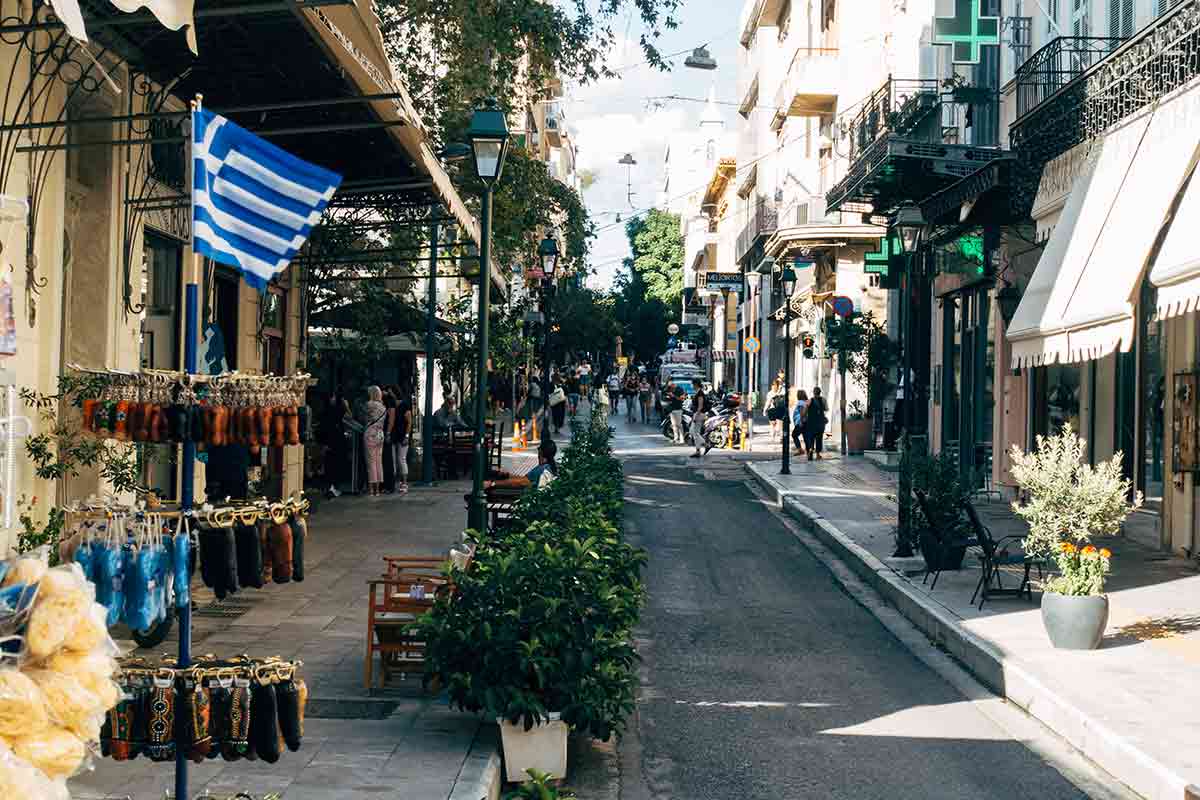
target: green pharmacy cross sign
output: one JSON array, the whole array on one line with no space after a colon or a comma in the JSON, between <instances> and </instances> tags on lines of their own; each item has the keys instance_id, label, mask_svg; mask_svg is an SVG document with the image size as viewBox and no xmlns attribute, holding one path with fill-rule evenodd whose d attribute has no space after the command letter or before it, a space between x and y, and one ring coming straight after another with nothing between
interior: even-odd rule
<instances>
[{"instance_id":1,"label":"green pharmacy cross sign","mask_svg":"<svg viewBox=\"0 0 1200 800\"><path fill-rule=\"evenodd\" d=\"M864 272L873 273L887 276L890 257L898 252L897 243L890 237L886 236L879 239L879 247L877 251L864 253Z\"/></svg>"},{"instance_id":2,"label":"green pharmacy cross sign","mask_svg":"<svg viewBox=\"0 0 1200 800\"><path fill-rule=\"evenodd\" d=\"M978 64L981 59L981 49L983 45L1000 46L1000 20L998 16L994 17L984 16L982 10L984 0L955 0L955 12L953 17L934 17L934 45L952 45L952 63L957 64Z\"/></svg>"}]
</instances>

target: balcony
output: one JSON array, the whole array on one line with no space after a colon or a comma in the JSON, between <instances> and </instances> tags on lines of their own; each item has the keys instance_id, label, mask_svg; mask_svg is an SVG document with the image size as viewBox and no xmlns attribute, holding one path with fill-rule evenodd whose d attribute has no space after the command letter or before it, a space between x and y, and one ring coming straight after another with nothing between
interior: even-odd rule
<instances>
[{"instance_id":1,"label":"balcony","mask_svg":"<svg viewBox=\"0 0 1200 800\"><path fill-rule=\"evenodd\" d=\"M565 124L561 109L555 104L546 106L545 115L545 133L548 144L553 147L562 147Z\"/></svg>"},{"instance_id":2,"label":"balcony","mask_svg":"<svg viewBox=\"0 0 1200 800\"><path fill-rule=\"evenodd\" d=\"M788 116L820 116L832 114L836 111L839 79L839 59L836 51L831 52L825 51L815 53L807 48L801 48L797 52L774 98L775 116L772 125L777 131Z\"/></svg>"},{"instance_id":3,"label":"balcony","mask_svg":"<svg viewBox=\"0 0 1200 800\"><path fill-rule=\"evenodd\" d=\"M846 176L825 195L830 210L839 210L847 201L871 205L877 214L886 214L904 202L918 201L977 170L1003 153L998 148L946 142L956 137L960 126L960 113L970 102L955 100L953 94L943 94L937 80L907 80L890 78L863 103L862 109L841 132L850 163Z\"/></svg>"},{"instance_id":4,"label":"balcony","mask_svg":"<svg viewBox=\"0 0 1200 800\"><path fill-rule=\"evenodd\" d=\"M735 261L740 263L747 254L751 252L758 243L776 232L778 225L778 209L775 203L768 198L758 196L750 206L751 214L748 222L742 229L737 237L735 249Z\"/></svg>"},{"instance_id":5,"label":"balcony","mask_svg":"<svg viewBox=\"0 0 1200 800\"><path fill-rule=\"evenodd\" d=\"M1016 76L1018 95L1024 90L1027 99L1010 131L1010 143L1018 158L1016 173L1020 201L1026 212L1031 207L1044 164L1080 143L1094 138L1141 109L1156 102L1200 76L1200 0L1183 0L1128 40L1105 45L1093 44L1089 47L1058 39L1033 55ZM1064 48L1067 56L1053 55Z\"/></svg>"},{"instance_id":6,"label":"balcony","mask_svg":"<svg viewBox=\"0 0 1200 800\"><path fill-rule=\"evenodd\" d=\"M1117 38L1095 37L1058 37L1037 51L1018 68L1015 79L1017 114L1018 119L1027 113L1104 58L1125 40Z\"/></svg>"}]
</instances>

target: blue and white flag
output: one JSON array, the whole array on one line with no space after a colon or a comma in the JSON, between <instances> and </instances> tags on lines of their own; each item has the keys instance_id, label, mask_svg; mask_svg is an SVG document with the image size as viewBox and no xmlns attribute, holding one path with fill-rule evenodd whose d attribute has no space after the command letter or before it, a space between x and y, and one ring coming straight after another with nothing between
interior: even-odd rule
<instances>
[{"instance_id":1,"label":"blue and white flag","mask_svg":"<svg viewBox=\"0 0 1200 800\"><path fill-rule=\"evenodd\" d=\"M285 269L316 225L342 179L340 175L302 160L212 112L200 110L192 114L193 176L193 240L196 253L240 269L247 282L262 292L270 279Z\"/></svg>"}]
</instances>

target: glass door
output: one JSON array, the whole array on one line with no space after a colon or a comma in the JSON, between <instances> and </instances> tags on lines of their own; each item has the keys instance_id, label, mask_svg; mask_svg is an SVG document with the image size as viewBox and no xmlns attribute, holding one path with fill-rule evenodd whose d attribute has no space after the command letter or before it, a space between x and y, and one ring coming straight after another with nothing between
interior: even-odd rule
<instances>
[{"instance_id":1,"label":"glass door","mask_svg":"<svg viewBox=\"0 0 1200 800\"><path fill-rule=\"evenodd\" d=\"M145 230L143 240L144 273L142 302L143 310L139 329L141 368L174 370L181 368L181 295L183 247L179 241ZM142 484L167 500L176 499L176 468L172 445L144 443L139 446L139 458Z\"/></svg>"}]
</instances>

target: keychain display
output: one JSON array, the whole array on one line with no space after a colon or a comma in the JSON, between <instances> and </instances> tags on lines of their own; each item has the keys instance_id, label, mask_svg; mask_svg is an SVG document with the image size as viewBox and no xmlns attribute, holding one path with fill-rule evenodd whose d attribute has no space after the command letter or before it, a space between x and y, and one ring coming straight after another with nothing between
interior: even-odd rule
<instances>
[{"instance_id":1,"label":"keychain display","mask_svg":"<svg viewBox=\"0 0 1200 800\"><path fill-rule=\"evenodd\" d=\"M178 747L195 763L219 757L227 761L246 759L277 763L284 750L298 751L302 743L307 687L297 673L303 662L273 658L255 659L244 656L223 660L206 655L184 670L165 664L157 667L140 658L123 659L115 679L126 697L107 712L100 737L102 754L115 760L130 760L142 755L154 761L173 760Z\"/></svg>"},{"instance_id":2,"label":"keychain display","mask_svg":"<svg viewBox=\"0 0 1200 800\"><path fill-rule=\"evenodd\" d=\"M298 445L309 441L311 414L304 401L311 375L278 376L231 373L210 376L161 371L137 373L104 372L73 367L78 371L103 376L106 380L97 397L84 398L81 404L83 428L101 437L125 441L160 443L191 442L213 446L240 444L253 448Z\"/></svg>"}]
</instances>

